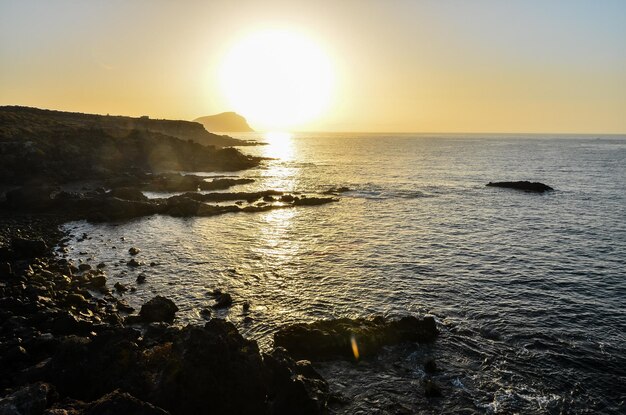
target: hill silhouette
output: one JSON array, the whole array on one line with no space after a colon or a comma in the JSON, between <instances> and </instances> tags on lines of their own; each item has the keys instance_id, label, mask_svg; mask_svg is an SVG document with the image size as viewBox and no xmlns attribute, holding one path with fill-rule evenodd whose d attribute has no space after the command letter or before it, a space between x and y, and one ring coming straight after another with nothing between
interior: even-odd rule
<instances>
[{"instance_id":1,"label":"hill silhouette","mask_svg":"<svg viewBox=\"0 0 626 415\"><path fill-rule=\"evenodd\" d=\"M194 121L202 124L207 131L228 132L252 132L254 131L248 124L244 117L234 112L224 112L224 113L196 118Z\"/></svg>"},{"instance_id":2,"label":"hill silhouette","mask_svg":"<svg viewBox=\"0 0 626 415\"><path fill-rule=\"evenodd\" d=\"M247 142L230 137L209 133L200 123L180 120L152 119L145 117L113 116L60 111L18 106L1 106L0 111L0 135L5 136L19 135L24 132L48 132L76 128L101 129L113 135L123 135L130 131L147 131L196 142L200 144L220 147L246 145Z\"/></svg>"}]
</instances>

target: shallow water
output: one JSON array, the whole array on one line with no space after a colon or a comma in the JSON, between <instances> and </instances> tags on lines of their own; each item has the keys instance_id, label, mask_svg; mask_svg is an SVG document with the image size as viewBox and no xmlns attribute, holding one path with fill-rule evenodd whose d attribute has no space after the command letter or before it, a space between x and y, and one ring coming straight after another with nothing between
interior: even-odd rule
<instances>
[{"instance_id":1,"label":"shallow water","mask_svg":"<svg viewBox=\"0 0 626 415\"><path fill-rule=\"evenodd\" d=\"M123 296L136 307L157 293L169 296L180 306L180 323L202 321L198 311L213 302L207 291L218 287L234 295L234 308L213 314L233 321L246 336L259 340L263 347L271 346L271 334L279 325L322 318L379 314L431 313L437 317L443 335L428 352L436 355L442 370L438 376L447 396L434 403L421 401L409 393L423 376L413 351L388 351L379 363L400 362L406 376L397 379L396 391L407 387L406 402L397 397L395 404L436 413L465 409L488 413L624 412L626 380L626 137L588 137L302 134L243 151L276 158L259 168L232 174L257 179L253 184L234 187L234 191L265 189L318 192L344 185L353 190L341 195L340 202L329 205L186 219L156 216L115 224L69 223L66 227L77 237L86 232L92 239L71 243L70 258L106 263L110 285L118 281L137 286L137 291ZM486 187L487 182L504 180L542 181L558 190L543 195ZM364 368L325 365L322 372L338 381ZM384 411L392 394L370 386L362 393L387 396L378 403L361 400L359 405ZM131 269L125 265L131 245L142 249L137 259L158 264ZM349 396L359 396L358 383L342 390ZM135 277L145 272L148 283L135 285ZM249 314L242 313L243 300L252 304ZM359 407L353 405L343 411L352 413Z\"/></svg>"}]
</instances>

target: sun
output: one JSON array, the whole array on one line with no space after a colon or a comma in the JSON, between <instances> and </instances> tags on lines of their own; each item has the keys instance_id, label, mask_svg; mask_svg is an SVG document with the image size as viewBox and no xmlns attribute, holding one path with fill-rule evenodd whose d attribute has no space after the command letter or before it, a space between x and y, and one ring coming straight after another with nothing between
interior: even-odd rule
<instances>
[{"instance_id":1,"label":"sun","mask_svg":"<svg viewBox=\"0 0 626 415\"><path fill-rule=\"evenodd\" d=\"M267 131L292 129L320 117L330 106L334 84L334 74L330 59L321 47L305 35L290 30L266 30L256 32L245 37L236 43L223 59L220 72L220 85L223 94L231 108L245 117L255 128Z\"/></svg>"}]
</instances>

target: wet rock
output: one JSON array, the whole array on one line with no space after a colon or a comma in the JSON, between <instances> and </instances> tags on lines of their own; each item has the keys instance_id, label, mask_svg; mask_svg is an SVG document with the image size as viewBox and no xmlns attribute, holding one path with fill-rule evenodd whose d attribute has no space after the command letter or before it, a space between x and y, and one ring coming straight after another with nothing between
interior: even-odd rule
<instances>
[{"instance_id":1,"label":"wet rock","mask_svg":"<svg viewBox=\"0 0 626 415\"><path fill-rule=\"evenodd\" d=\"M100 289L106 286L106 277L103 275L97 275L95 276L94 276L90 279L88 284L91 288Z\"/></svg>"},{"instance_id":2,"label":"wet rock","mask_svg":"<svg viewBox=\"0 0 626 415\"><path fill-rule=\"evenodd\" d=\"M117 309L118 310L122 312L129 313L133 312L135 309L131 306L125 301L123 300L118 300L116 305Z\"/></svg>"},{"instance_id":3,"label":"wet rock","mask_svg":"<svg viewBox=\"0 0 626 415\"><path fill-rule=\"evenodd\" d=\"M201 312L199 312L202 317L208 320L209 319L211 318L212 313L211 309L207 308L204 308L199 311Z\"/></svg>"},{"instance_id":4,"label":"wet rock","mask_svg":"<svg viewBox=\"0 0 626 415\"><path fill-rule=\"evenodd\" d=\"M101 269L106 267L106 264L104 262L100 262L102 263L97 264L97 269Z\"/></svg>"},{"instance_id":5,"label":"wet rock","mask_svg":"<svg viewBox=\"0 0 626 415\"><path fill-rule=\"evenodd\" d=\"M301 198L295 198L293 202L294 206L314 206L326 204L338 201L340 199L328 197L303 197Z\"/></svg>"},{"instance_id":6,"label":"wet rock","mask_svg":"<svg viewBox=\"0 0 626 415\"><path fill-rule=\"evenodd\" d=\"M227 308L231 306L233 301L231 295L227 293L222 293L218 295L217 294L215 303L212 307L216 309L225 308Z\"/></svg>"},{"instance_id":7,"label":"wet rock","mask_svg":"<svg viewBox=\"0 0 626 415\"><path fill-rule=\"evenodd\" d=\"M139 315L144 322L172 322L175 317L175 313L179 310L175 303L166 297L156 296L143 305L142 306Z\"/></svg>"},{"instance_id":8,"label":"wet rock","mask_svg":"<svg viewBox=\"0 0 626 415\"><path fill-rule=\"evenodd\" d=\"M145 283L146 279L146 278L145 274L141 274L137 276L136 281L136 282L142 284L140 283Z\"/></svg>"},{"instance_id":9,"label":"wet rock","mask_svg":"<svg viewBox=\"0 0 626 415\"><path fill-rule=\"evenodd\" d=\"M0 399L0 414L5 415L40 415L52 401L56 398L54 388L49 384L41 382L25 386L1 398Z\"/></svg>"},{"instance_id":10,"label":"wet rock","mask_svg":"<svg viewBox=\"0 0 626 415\"><path fill-rule=\"evenodd\" d=\"M553 191L554 189L549 186L539 182L519 181L507 181L503 182L489 182L486 186L494 187L507 188L525 191L530 192L542 193L548 191Z\"/></svg>"},{"instance_id":11,"label":"wet rock","mask_svg":"<svg viewBox=\"0 0 626 415\"><path fill-rule=\"evenodd\" d=\"M80 263L78 267L79 271L87 271L92 269L91 265L90 265L86 263Z\"/></svg>"},{"instance_id":12,"label":"wet rock","mask_svg":"<svg viewBox=\"0 0 626 415\"><path fill-rule=\"evenodd\" d=\"M249 301L244 301L242 305L242 311L245 313L249 312L251 306Z\"/></svg>"},{"instance_id":13,"label":"wet rock","mask_svg":"<svg viewBox=\"0 0 626 415\"><path fill-rule=\"evenodd\" d=\"M148 199L138 188L128 187L122 187L116 188L111 190L107 195L108 196L130 201L147 201Z\"/></svg>"},{"instance_id":14,"label":"wet rock","mask_svg":"<svg viewBox=\"0 0 626 415\"><path fill-rule=\"evenodd\" d=\"M438 333L434 318L429 316L421 318L410 316L395 320L389 320L382 317L350 319L323 320L308 324L295 324L280 329L274 335L274 344L287 349L294 357L307 359L318 360L337 358L357 359L375 354L384 346L408 341L419 342L429 342L434 340Z\"/></svg>"},{"instance_id":15,"label":"wet rock","mask_svg":"<svg viewBox=\"0 0 626 415\"><path fill-rule=\"evenodd\" d=\"M125 285L119 282L117 282L114 284L114 288L119 292L125 292L129 289Z\"/></svg>"},{"instance_id":16,"label":"wet rock","mask_svg":"<svg viewBox=\"0 0 626 415\"><path fill-rule=\"evenodd\" d=\"M129 252L129 254L134 256L135 255L139 254L140 253L140 249L139 249L135 247L131 247L128 252Z\"/></svg>"},{"instance_id":17,"label":"wet rock","mask_svg":"<svg viewBox=\"0 0 626 415\"><path fill-rule=\"evenodd\" d=\"M138 267L143 265L143 263L139 261L138 261L134 258L133 258L127 262L127 266L132 267Z\"/></svg>"}]
</instances>

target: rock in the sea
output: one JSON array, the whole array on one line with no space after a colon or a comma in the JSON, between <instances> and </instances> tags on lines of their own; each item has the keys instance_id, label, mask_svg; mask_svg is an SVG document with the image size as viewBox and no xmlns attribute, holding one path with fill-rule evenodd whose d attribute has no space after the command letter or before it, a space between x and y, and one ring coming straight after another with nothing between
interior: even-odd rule
<instances>
[{"instance_id":1,"label":"rock in the sea","mask_svg":"<svg viewBox=\"0 0 626 415\"><path fill-rule=\"evenodd\" d=\"M222 308L226 308L231 306L233 301L231 295L227 293L220 293L220 294L216 296L216 301L214 305L212 307L217 309Z\"/></svg>"},{"instance_id":2,"label":"rock in the sea","mask_svg":"<svg viewBox=\"0 0 626 415\"><path fill-rule=\"evenodd\" d=\"M125 285L119 282L117 282L114 284L114 288L119 292L126 292L128 289Z\"/></svg>"},{"instance_id":3,"label":"rock in the sea","mask_svg":"<svg viewBox=\"0 0 626 415\"><path fill-rule=\"evenodd\" d=\"M135 247L131 247L128 252L129 252L129 254L134 256L135 255L139 254L140 253L140 249L139 249Z\"/></svg>"},{"instance_id":4,"label":"rock in the sea","mask_svg":"<svg viewBox=\"0 0 626 415\"><path fill-rule=\"evenodd\" d=\"M141 274L137 276L136 281L136 282L142 284L140 283L145 283L146 279L146 275L145 274Z\"/></svg>"},{"instance_id":5,"label":"rock in the sea","mask_svg":"<svg viewBox=\"0 0 626 415\"><path fill-rule=\"evenodd\" d=\"M527 192L534 192L541 193L554 190L553 188L549 186L539 182L519 181L507 181L503 182L490 182L485 186L496 187L507 188L526 191Z\"/></svg>"},{"instance_id":6,"label":"rock in the sea","mask_svg":"<svg viewBox=\"0 0 626 415\"><path fill-rule=\"evenodd\" d=\"M133 258L127 262L127 266L132 267L138 267L143 265L143 263L139 261L138 261L134 258Z\"/></svg>"},{"instance_id":7,"label":"rock in the sea","mask_svg":"<svg viewBox=\"0 0 626 415\"><path fill-rule=\"evenodd\" d=\"M274 334L274 345L286 348L294 357L303 359L318 360L337 358L357 359L375 354L384 346L407 341L420 342L429 342L434 340L438 334L434 318L429 316L421 318L409 316L396 320L389 320L382 317L350 319L346 318L331 320L323 320L308 324L295 324L282 328Z\"/></svg>"},{"instance_id":8,"label":"rock in the sea","mask_svg":"<svg viewBox=\"0 0 626 415\"><path fill-rule=\"evenodd\" d=\"M111 190L108 194L108 196L130 201L147 201L148 199L139 189L130 187L123 187L117 188Z\"/></svg>"},{"instance_id":9,"label":"rock in the sea","mask_svg":"<svg viewBox=\"0 0 626 415\"><path fill-rule=\"evenodd\" d=\"M167 298L162 296L156 296L143 305L142 306L139 315L144 322L171 322L174 320L175 314L179 309L174 302Z\"/></svg>"}]
</instances>

